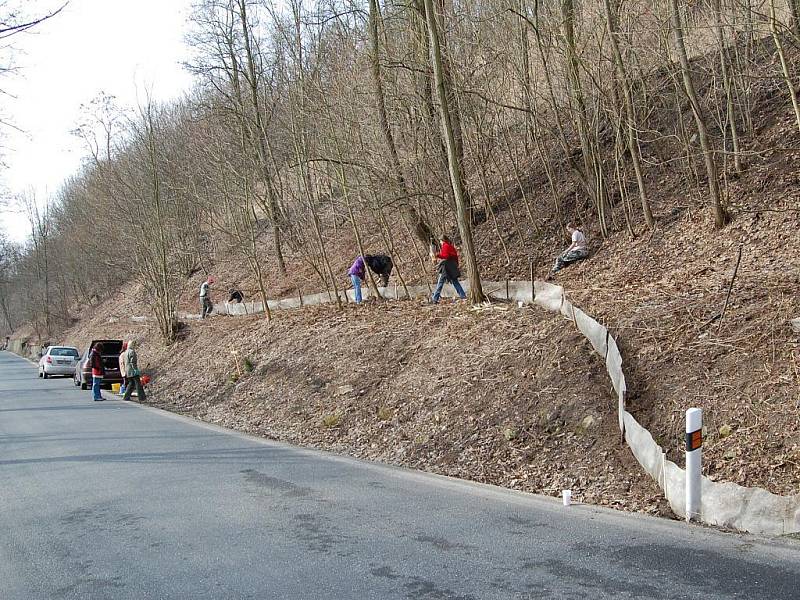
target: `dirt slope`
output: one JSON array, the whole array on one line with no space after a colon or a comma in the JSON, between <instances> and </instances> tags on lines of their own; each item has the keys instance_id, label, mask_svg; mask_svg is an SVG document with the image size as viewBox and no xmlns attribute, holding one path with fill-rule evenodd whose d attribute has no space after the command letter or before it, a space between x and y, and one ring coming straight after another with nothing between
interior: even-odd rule
<instances>
[{"instance_id":1,"label":"dirt slope","mask_svg":"<svg viewBox=\"0 0 800 600\"><path fill-rule=\"evenodd\" d=\"M614 403L603 364L569 322L538 309L503 306L476 311L460 303L434 307L406 301L337 311L333 306L287 312L270 324L262 319L220 317L188 324L179 343L167 350L160 346L149 326L121 322L104 324L106 332L143 339L140 357L154 377L149 403L266 437L533 492L559 496L561 489L571 488L577 500L642 511L670 514L655 484L643 475L627 449L620 444Z\"/></svg>"}]
</instances>

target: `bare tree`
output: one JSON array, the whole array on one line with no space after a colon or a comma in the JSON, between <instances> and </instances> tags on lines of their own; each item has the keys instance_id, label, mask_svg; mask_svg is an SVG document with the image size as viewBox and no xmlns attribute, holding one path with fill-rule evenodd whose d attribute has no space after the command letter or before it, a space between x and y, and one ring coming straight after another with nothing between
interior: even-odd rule
<instances>
[{"instance_id":1,"label":"bare tree","mask_svg":"<svg viewBox=\"0 0 800 600\"><path fill-rule=\"evenodd\" d=\"M714 151L711 145L705 118L692 78L692 71L685 45L683 26L677 0L670 0L670 8L672 31L674 38L675 50L679 59L683 84L693 114L702 151L708 179L709 196L713 209L716 227L721 228L728 222L729 216L722 202L717 164Z\"/></svg>"},{"instance_id":2,"label":"bare tree","mask_svg":"<svg viewBox=\"0 0 800 600\"><path fill-rule=\"evenodd\" d=\"M623 103L625 118L625 128L627 135L627 148L635 173L643 212L647 226L651 228L654 226L654 220L648 199L642 170L639 144L637 132L638 127L634 110L634 102L631 90L631 83L618 41L617 11L618 5L615 0L603 0L606 24L616 70L622 90Z\"/></svg>"},{"instance_id":3,"label":"bare tree","mask_svg":"<svg viewBox=\"0 0 800 600\"><path fill-rule=\"evenodd\" d=\"M484 301L485 297L483 293L471 229L469 207L465 201L459 154L451 121L448 93L443 73L439 28L432 0L424 0L425 13L430 40L431 61L438 98L443 135L446 144L450 178L457 209L456 213L463 250L467 260L468 279L470 283L469 300L474 304Z\"/></svg>"}]
</instances>

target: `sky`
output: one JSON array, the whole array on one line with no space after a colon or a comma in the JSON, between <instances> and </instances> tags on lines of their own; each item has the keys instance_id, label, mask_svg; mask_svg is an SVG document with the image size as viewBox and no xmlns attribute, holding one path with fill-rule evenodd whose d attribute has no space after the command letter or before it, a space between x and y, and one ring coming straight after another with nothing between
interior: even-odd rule
<instances>
[{"instance_id":1,"label":"sky","mask_svg":"<svg viewBox=\"0 0 800 600\"><path fill-rule=\"evenodd\" d=\"M12 95L0 96L0 110L4 118L25 133L6 128L0 131L4 168L0 169L0 184L4 198L33 190L40 201L53 196L65 178L79 169L85 151L81 141L70 133L81 120L81 104L87 104L102 92L115 96L121 106L135 106L149 88L155 101L178 97L191 86L191 78L179 64L190 57L184 42L192 0L71 0L62 12L30 32L9 39L15 48L14 63L21 71L0 81L0 88ZM0 215L0 225L14 241L21 241L27 233L26 219L18 213L5 212ZM59 5L58 0L28 0L28 10L42 12Z\"/></svg>"}]
</instances>

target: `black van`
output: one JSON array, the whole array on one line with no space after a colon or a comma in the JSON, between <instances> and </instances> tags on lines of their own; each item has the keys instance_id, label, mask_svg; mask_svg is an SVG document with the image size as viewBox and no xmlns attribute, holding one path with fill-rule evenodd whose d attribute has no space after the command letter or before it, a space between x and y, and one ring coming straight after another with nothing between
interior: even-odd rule
<instances>
[{"instance_id":1,"label":"black van","mask_svg":"<svg viewBox=\"0 0 800 600\"><path fill-rule=\"evenodd\" d=\"M119 365L119 357L121 353L123 344L123 340L93 340L79 362L75 369L75 373L73 378L75 386L80 386L82 390L86 390L90 388L92 384L92 370L89 357L92 348L97 344L102 344L102 357L105 370L105 374L102 380L102 386L108 388L114 383L122 383L123 379L120 372Z\"/></svg>"}]
</instances>

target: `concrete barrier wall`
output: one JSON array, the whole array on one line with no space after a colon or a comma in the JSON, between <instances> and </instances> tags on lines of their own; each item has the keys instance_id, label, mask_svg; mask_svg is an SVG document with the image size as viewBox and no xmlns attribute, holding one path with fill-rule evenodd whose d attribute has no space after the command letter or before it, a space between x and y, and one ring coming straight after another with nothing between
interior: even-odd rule
<instances>
[{"instance_id":1,"label":"concrete barrier wall","mask_svg":"<svg viewBox=\"0 0 800 600\"><path fill-rule=\"evenodd\" d=\"M22 357L32 359L38 359L37 353L39 346L34 347L30 346L28 340L17 340L13 339L9 341L8 350Z\"/></svg>"},{"instance_id":2,"label":"concrete barrier wall","mask_svg":"<svg viewBox=\"0 0 800 600\"><path fill-rule=\"evenodd\" d=\"M596 353L605 358L607 371L618 401L619 424L626 442L639 463L661 487L673 511L681 517L686 517L685 490L686 472L674 463L666 459L666 455L647 430L638 423L625 407L626 384L621 353L615 340L605 328L592 318L573 306L559 286L551 286L541 301L537 292L536 303L550 310L555 311L555 297L560 293L562 297L558 311L573 322L589 341ZM786 534L800 531L800 495L788 496L778 496L760 488L747 488L736 484L715 482L703 476L702 491L701 520L706 523L762 534Z\"/></svg>"},{"instance_id":3,"label":"concrete barrier wall","mask_svg":"<svg viewBox=\"0 0 800 600\"><path fill-rule=\"evenodd\" d=\"M642 427L626 409L625 400L627 389L621 353L615 339L604 326L570 302L562 287L545 282L514 281L500 282L482 281L483 290L490 298L527 304L534 303L551 312L558 312L573 323L604 361L617 403L618 423L623 438L642 467L659 484L674 513L685 518L685 471L666 459L666 455L646 428ZM702 483L702 502L700 519L707 523L760 534L785 534L800 532L800 495L779 496L758 488L747 488L731 483L714 482L704 476ZM288 309L336 302L333 294L325 292L307 296L269 301L270 310ZM378 289L384 298L395 300L429 296L431 287L424 285L405 288L394 286ZM263 303L249 302L243 304L215 305L215 314L238 315L263 313ZM354 301L352 289L339 292L342 301ZM443 292L443 297L455 297L455 291L448 284ZM365 299L371 298L371 291L365 287L362 294ZM468 282L462 282L465 289L469 289ZM186 315L188 319L200 315Z\"/></svg>"}]
</instances>

